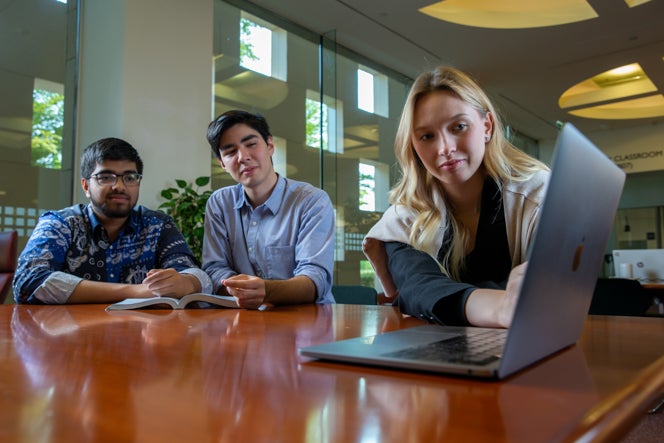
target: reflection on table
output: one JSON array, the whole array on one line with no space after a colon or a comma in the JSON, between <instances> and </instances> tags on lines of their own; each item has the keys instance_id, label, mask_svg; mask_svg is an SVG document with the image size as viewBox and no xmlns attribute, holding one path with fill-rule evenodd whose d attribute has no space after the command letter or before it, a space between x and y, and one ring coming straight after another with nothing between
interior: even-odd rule
<instances>
[{"instance_id":1,"label":"reflection on table","mask_svg":"<svg viewBox=\"0 0 664 443\"><path fill-rule=\"evenodd\" d=\"M0 428L0 441L147 441L348 442L493 441L530 442L560 440L570 433L591 408L629 382L640 371L664 353L664 322L656 318L590 317L581 343L502 382L494 382L324 362L298 356L298 347L362 335L369 335L422 324L420 320L403 316L393 307L348 305L283 307L262 312L241 310L153 310L105 312L103 305L55 306L2 306L0 310L0 363L3 369Z\"/></svg>"},{"instance_id":2,"label":"reflection on table","mask_svg":"<svg viewBox=\"0 0 664 443\"><path fill-rule=\"evenodd\" d=\"M648 311L648 315L660 316L664 316L664 281L660 280L656 281L647 281L641 282L642 287L652 293L654 300L653 305Z\"/></svg>"}]
</instances>

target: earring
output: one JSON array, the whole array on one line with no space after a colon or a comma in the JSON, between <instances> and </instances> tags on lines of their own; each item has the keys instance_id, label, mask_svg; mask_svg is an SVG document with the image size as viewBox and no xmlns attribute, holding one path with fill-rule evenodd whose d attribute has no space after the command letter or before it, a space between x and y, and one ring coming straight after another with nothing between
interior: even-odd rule
<instances>
[{"instance_id":1,"label":"earring","mask_svg":"<svg viewBox=\"0 0 664 443\"><path fill-rule=\"evenodd\" d=\"M491 139L491 136L489 135L486 136L486 140L487 144Z\"/></svg>"}]
</instances>

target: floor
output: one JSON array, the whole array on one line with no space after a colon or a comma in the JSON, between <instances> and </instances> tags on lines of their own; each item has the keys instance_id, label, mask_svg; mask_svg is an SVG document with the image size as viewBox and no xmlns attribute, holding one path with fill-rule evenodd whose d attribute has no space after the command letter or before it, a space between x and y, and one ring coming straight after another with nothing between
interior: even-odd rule
<instances>
[{"instance_id":1,"label":"floor","mask_svg":"<svg viewBox=\"0 0 664 443\"><path fill-rule=\"evenodd\" d=\"M664 407L655 413L649 414L641 420L637 426L620 441L622 443L660 443L664 441L664 412Z\"/></svg>"}]
</instances>

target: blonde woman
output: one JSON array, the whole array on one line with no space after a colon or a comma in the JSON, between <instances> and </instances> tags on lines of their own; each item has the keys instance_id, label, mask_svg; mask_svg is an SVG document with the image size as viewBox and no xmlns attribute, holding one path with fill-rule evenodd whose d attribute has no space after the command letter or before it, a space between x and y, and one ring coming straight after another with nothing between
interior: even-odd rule
<instances>
[{"instance_id":1,"label":"blonde woman","mask_svg":"<svg viewBox=\"0 0 664 443\"><path fill-rule=\"evenodd\" d=\"M388 299L394 300L402 312L439 323L491 327L509 327L525 266L526 255L539 215L549 177L549 167L514 147L506 138L502 125L492 103L479 85L463 72L449 67L440 67L423 73L415 80L404 106L395 142L395 151L402 175L391 192L391 206L364 239L364 252L372 263Z\"/></svg>"}]
</instances>

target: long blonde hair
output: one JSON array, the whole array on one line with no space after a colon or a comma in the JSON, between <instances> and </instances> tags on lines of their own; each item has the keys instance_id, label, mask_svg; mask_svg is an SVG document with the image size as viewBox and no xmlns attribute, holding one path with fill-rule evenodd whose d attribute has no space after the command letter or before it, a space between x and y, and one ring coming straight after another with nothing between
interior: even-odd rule
<instances>
[{"instance_id":1,"label":"long blonde hair","mask_svg":"<svg viewBox=\"0 0 664 443\"><path fill-rule=\"evenodd\" d=\"M401 171L401 176L390 194L390 203L397 205L402 205L414 212L416 216L410 231L409 241L412 246L429 254L436 258L440 244L435 244L434 239L439 238L439 229L446 233L451 229L455 234L443 260L440 264L443 271L451 277L458 280L464 264L469 235L467 231L454 217L440 182L429 173L417 155L412 143L413 117L418 100L425 95L433 91L444 90L450 91L477 110L482 117L489 113L493 116L494 122L490 140L487 144L482 165L485 171L500 187L504 182L529 180L535 172L549 169L546 165L515 147L507 139L500 119L491 101L477 83L464 73L451 67L440 66L431 71L420 74L412 86L406 100L395 139L395 152Z\"/></svg>"}]
</instances>

